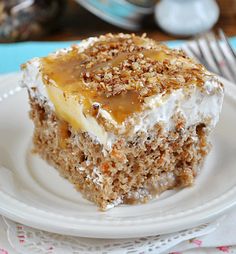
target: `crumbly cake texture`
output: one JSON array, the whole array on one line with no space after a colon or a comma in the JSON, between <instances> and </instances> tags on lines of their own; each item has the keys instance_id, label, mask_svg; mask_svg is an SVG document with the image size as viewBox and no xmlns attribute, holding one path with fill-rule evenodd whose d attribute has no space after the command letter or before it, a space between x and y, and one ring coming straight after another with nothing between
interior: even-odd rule
<instances>
[{"instance_id":1,"label":"crumbly cake texture","mask_svg":"<svg viewBox=\"0 0 236 254\"><path fill-rule=\"evenodd\" d=\"M188 128L184 128L184 122L181 117L177 117L176 122L176 129L164 134L162 126L158 124L151 129L146 133L138 133L133 137L129 139L121 138L116 144L111 152L104 155L102 145L95 143L87 133L79 133L68 127L63 150L60 139L64 139L64 125L60 126L61 122L57 117L45 103L31 98L31 108L30 117L34 121L35 127L33 141L35 146L34 151L41 155L45 160L58 169L61 175L65 177L88 199L95 203L103 210L107 209L119 204L124 203L132 204L146 201L167 189L192 185L197 174L201 164L209 150L209 144L207 141L207 130L204 124L195 125Z\"/></svg>"},{"instance_id":2,"label":"crumbly cake texture","mask_svg":"<svg viewBox=\"0 0 236 254\"><path fill-rule=\"evenodd\" d=\"M24 74L23 83L27 86L31 108L30 117L33 121L35 126L33 139L34 151L50 164L57 168L61 175L68 179L84 197L93 202L103 211L123 203L131 204L147 201L168 189L191 186L210 148L208 137L218 120L223 98L223 85L201 65L186 56L182 51L172 50L144 36L140 37L133 35L120 34L116 35L109 34L88 40L79 45L73 46L69 49L59 51L44 58L31 61L22 66ZM32 65L38 66L37 73L32 73ZM78 104L83 106L81 110L77 108ZM75 122L75 117L79 117L80 121Z\"/></svg>"}]
</instances>

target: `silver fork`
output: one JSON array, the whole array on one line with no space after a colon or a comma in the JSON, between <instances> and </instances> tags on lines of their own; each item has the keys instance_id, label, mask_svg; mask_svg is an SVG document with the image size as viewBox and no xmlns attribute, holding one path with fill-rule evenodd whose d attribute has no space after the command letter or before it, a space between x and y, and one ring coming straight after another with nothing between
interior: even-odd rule
<instances>
[{"instance_id":1,"label":"silver fork","mask_svg":"<svg viewBox=\"0 0 236 254\"><path fill-rule=\"evenodd\" d=\"M187 53L193 56L208 69L208 70L236 83L236 55L228 39L224 33L222 29L219 29L219 34L218 36L211 32L206 33L201 35L197 37L191 42L185 45L184 49Z\"/></svg>"}]
</instances>

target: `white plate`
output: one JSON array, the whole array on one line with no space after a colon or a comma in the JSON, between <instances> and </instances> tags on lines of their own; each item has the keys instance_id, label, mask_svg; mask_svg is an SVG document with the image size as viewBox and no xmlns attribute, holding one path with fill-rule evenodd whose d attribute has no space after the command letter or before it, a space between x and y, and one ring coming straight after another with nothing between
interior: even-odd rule
<instances>
[{"instance_id":1,"label":"white plate","mask_svg":"<svg viewBox=\"0 0 236 254\"><path fill-rule=\"evenodd\" d=\"M123 205L106 212L99 212L96 206L81 197L80 193L76 192L72 185L58 175L57 171L49 166L37 156L30 153L31 141L33 126L28 117L28 104L27 93L24 89L16 93L17 82L19 78L19 73L0 77L0 162L1 166L0 171L0 213L13 220L30 226L52 232L86 237L107 238L116 238L137 237L172 232L195 226L212 220L226 211L236 204L236 87L225 80L226 94L220 121L213 135L213 148L194 186L178 191L168 191L162 194L159 199L154 199L150 203L131 206Z\"/></svg>"}]
</instances>

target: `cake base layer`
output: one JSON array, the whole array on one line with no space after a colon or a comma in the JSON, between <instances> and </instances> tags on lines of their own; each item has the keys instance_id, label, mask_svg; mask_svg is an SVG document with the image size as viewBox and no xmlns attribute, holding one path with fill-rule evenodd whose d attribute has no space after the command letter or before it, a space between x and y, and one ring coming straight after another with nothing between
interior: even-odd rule
<instances>
[{"instance_id":1,"label":"cake base layer","mask_svg":"<svg viewBox=\"0 0 236 254\"><path fill-rule=\"evenodd\" d=\"M146 132L139 132L129 138L120 136L113 145L110 151L105 150L103 146L85 132L74 131L68 124L60 120L46 102L29 95L31 107L30 116L33 121L35 126L33 139L34 145L34 151L39 154L42 158L59 170L60 174L65 177L75 185L76 189L80 191L85 198L95 203L103 210L107 209L122 203L129 203L145 202L151 198L168 189L183 187L193 184L194 180L203 161L209 150L210 145L207 140L209 131L207 127L207 122L194 125L186 129L184 119L180 116L175 116L175 128L171 131L165 131L161 124L157 124L151 129Z\"/></svg>"}]
</instances>

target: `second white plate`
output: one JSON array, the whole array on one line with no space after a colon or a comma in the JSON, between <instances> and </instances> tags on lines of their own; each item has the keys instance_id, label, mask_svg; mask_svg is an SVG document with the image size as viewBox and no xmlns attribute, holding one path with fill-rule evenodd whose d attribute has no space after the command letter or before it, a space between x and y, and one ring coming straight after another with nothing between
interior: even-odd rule
<instances>
[{"instance_id":1,"label":"second white plate","mask_svg":"<svg viewBox=\"0 0 236 254\"><path fill-rule=\"evenodd\" d=\"M122 205L106 212L99 212L95 205L84 199L80 195L67 180L60 177L56 170L47 165L44 161L30 152L31 140L33 126L28 117L29 108L27 94L25 90L18 91L16 88L19 77L19 73L0 77L0 166L0 210L1 214L13 220L33 227L52 232L71 235L98 238L122 238L146 236L172 232L195 226L212 220L226 211L236 204L236 137L235 133L236 127L236 88L230 83L225 81L226 94L220 121L212 137L213 148L207 159L201 173L197 178L194 186L178 191L167 191L158 198L146 204L130 206Z\"/></svg>"}]
</instances>

